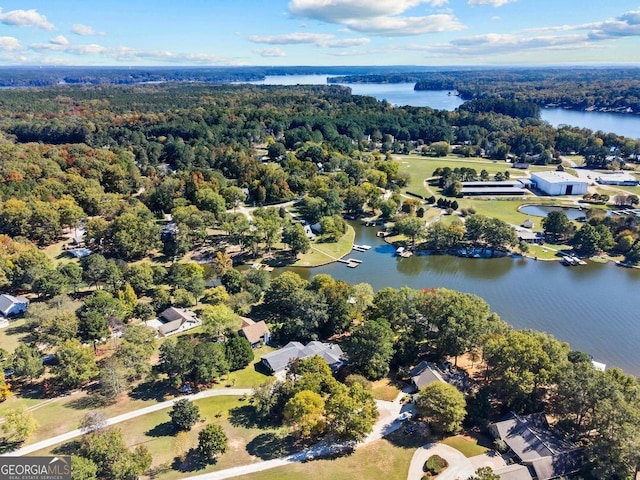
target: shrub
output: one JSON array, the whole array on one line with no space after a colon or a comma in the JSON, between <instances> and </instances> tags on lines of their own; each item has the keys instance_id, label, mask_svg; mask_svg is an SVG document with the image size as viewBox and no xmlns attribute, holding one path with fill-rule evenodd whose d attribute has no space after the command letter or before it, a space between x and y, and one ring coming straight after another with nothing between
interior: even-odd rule
<instances>
[{"instance_id":1,"label":"shrub","mask_svg":"<svg viewBox=\"0 0 640 480\"><path fill-rule=\"evenodd\" d=\"M424 464L423 469L427 474L434 476L440 474L446 467L447 469L448 464L445 459L437 455L433 455L427 459Z\"/></svg>"}]
</instances>

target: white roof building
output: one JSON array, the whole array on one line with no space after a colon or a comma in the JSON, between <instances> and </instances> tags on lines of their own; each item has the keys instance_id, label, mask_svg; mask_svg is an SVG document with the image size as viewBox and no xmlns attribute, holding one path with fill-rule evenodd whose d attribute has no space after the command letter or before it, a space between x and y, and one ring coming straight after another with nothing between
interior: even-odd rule
<instances>
[{"instance_id":1,"label":"white roof building","mask_svg":"<svg viewBox=\"0 0 640 480\"><path fill-rule=\"evenodd\" d=\"M597 177L596 181L601 184L608 185L637 186L640 182L636 177L628 173L624 172L616 172L609 174L604 174Z\"/></svg>"},{"instance_id":2,"label":"white roof building","mask_svg":"<svg viewBox=\"0 0 640 480\"><path fill-rule=\"evenodd\" d=\"M588 192L588 182L581 179L566 172L556 171L548 171L546 172L536 172L531 174L531 178L537 189L549 195L582 195Z\"/></svg>"}]
</instances>

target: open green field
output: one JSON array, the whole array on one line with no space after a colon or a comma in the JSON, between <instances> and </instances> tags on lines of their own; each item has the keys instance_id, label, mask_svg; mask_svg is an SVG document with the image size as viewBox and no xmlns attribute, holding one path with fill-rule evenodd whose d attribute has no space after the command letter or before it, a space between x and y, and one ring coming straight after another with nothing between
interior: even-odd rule
<instances>
[{"instance_id":1,"label":"open green field","mask_svg":"<svg viewBox=\"0 0 640 480\"><path fill-rule=\"evenodd\" d=\"M324 459L303 463L298 463L276 468L262 472L253 473L245 476L237 477L238 480L289 480L312 479L320 478L324 480L406 480L411 459L417 447L413 448L395 445L386 439L381 439L359 448L352 455L333 459Z\"/></svg>"},{"instance_id":2,"label":"open green field","mask_svg":"<svg viewBox=\"0 0 640 480\"><path fill-rule=\"evenodd\" d=\"M7 327L0 329L0 347L10 353L14 352L17 347L29 334L26 328L26 319L21 318L16 320L11 320Z\"/></svg>"},{"instance_id":3,"label":"open green field","mask_svg":"<svg viewBox=\"0 0 640 480\"><path fill-rule=\"evenodd\" d=\"M312 267L332 262L345 256L351 251L355 237L355 230L348 224L346 234L335 243L323 243L315 241L311 242L311 248L308 253L299 255L299 259L292 265L299 267Z\"/></svg>"},{"instance_id":4,"label":"open green field","mask_svg":"<svg viewBox=\"0 0 640 480\"><path fill-rule=\"evenodd\" d=\"M479 445L477 440L472 438L458 435L458 436L449 437L441 441L440 443L450 446L461 452L467 458L486 453L489 449L483 446Z\"/></svg>"},{"instance_id":5,"label":"open green field","mask_svg":"<svg viewBox=\"0 0 640 480\"><path fill-rule=\"evenodd\" d=\"M509 171L511 177L527 177L525 171L511 168L511 164L501 161L494 161L476 157L463 158L455 155L449 155L445 157L426 157L418 155L398 155L394 157L400 164L400 171L408 172L411 176L410 181L405 190L415 193L424 195L427 191L424 186L424 180L433 176L433 172L438 168L450 167L451 168L473 168L479 173L484 169L491 175L500 172ZM542 171L555 169L555 167L535 166L530 166L528 171Z\"/></svg>"}]
</instances>

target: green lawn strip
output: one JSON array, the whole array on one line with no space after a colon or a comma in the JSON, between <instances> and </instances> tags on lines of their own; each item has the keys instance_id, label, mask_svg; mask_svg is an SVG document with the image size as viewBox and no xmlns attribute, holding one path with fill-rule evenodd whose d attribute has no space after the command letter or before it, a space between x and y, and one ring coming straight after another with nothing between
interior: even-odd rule
<instances>
[{"instance_id":1,"label":"green lawn strip","mask_svg":"<svg viewBox=\"0 0 640 480\"><path fill-rule=\"evenodd\" d=\"M455 436L444 439L441 443L452 447L461 452L466 457L471 457L482 454L488 451L488 449L478 444L477 440L466 437L460 436Z\"/></svg>"},{"instance_id":2,"label":"green lawn strip","mask_svg":"<svg viewBox=\"0 0 640 480\"><path fill-rule=\"evenodd\" d=\"M332 262L345 256L351 251L355 237L355 230L349 225L347 225L347 233L337 242L331 243L311 242L312 247L308 253L300 255L298 260L292 265L300 267L312 267Z\"/></svg>"},{"instance_id":3,"label":"green lawn strip","mask_svg":"<svg viewBox=\"0 0 640 480\"><path fill-rule=\"evenodd\" d=\"M563 155L562 158L564 160L568 160L574 162L577 167L581 167L584 166L585 162L584 156L580 155ZM566 166L569 166L569 163L567 162Z\"/></svg>"},{"instance_id":4,"label":"green lawn strip","mask_svg":"<svg viewBox=\"0 0 640 480\"><path fill-rule=\"evenodd\" d=\"M13 353L19 344L23 343L24 340L29 334L25 327L27 319L21 318L16 320L10 320L9 324L7 327L0 329L0 347L10 353Z\"/></svg>"},{"instance_id":5,"label":"green lawn strip","mask_svg":"<svg viewBox=\"0 0 640 480\"><path fill-rule=\"evenodd\" d=\"M319 478L326 480L406 480L411 459L416 448L407 448L395 445L386 439L382 439L358 448L352 455L333 459L323 459L302 463L298 463L237 477L237 480L293 480Z\"/></svg>"},{"instance_id":6,"label":"green lawn strip","mask_svg":"<svg viewBox=\"0 0 640 480\"><path fill-rule=\"evenodd\" d=\"M26 398L18 396L14 394L0 404L0 418L3 418L6 414L8 410L16 408L21 408L23 407L28 409L36 406L44 401L42 398Z\"/></svg>"},{"instance_id":7,"label":"green lawn strip","mask_svg":"<svg viewBox=\"0 0 640 480\"><path fill-rule=\"evenodd\" d=\"M493 218L497 218L513 225L522 225L526 219L531 219L534 223L534 231L542 231L542 217L537 217L524 214L518 211L519 206L530 204L543 205L562 205L564 202L544 198L532 197L514 199L510 198L496 198L491 200L485 199L471 199L469 198L457 199L460 209L473 207L477 213Z\"/></svg>"},{"instance_id":8,"label":"green lawn strip","mask_svg":"<svg viewBox=\"0 0 640 480\"><path fill-rule=\"evenodd\" d=\"M559 250L567 250L570 248L565 245L558 245L547 244L543 245L529 245L529 249L526 255L532 258L536 258L539 260L558 260L562 259L558 251Z\"/></svg>"},{"instance_id":9,"label":"green lawn strip","mask_svg":"<svg viewBox=\"0 0 640 480\"><path fill-rule=\"evenodd\" d=\"M393 380L388 378L383 378L372 383L372 392L375 398L380 400L393 401L401 391Z\"/></svg>"}]
</instances>

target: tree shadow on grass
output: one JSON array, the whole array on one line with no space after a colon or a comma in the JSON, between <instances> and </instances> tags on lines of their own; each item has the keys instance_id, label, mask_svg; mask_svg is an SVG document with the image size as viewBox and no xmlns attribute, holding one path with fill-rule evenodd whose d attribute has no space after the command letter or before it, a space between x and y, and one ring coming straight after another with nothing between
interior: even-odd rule
<instances>
[{"instance_id":1,"label":"tree shadow on grass","mask_svg":"<svg viewBox=\"0 0 640 480\"><path fill-rule=\"evenodd\" d=\"M295 445L294 440L290 435L284 436L284 435L272 432L266 432L257 436L247 444L246 449L249 454L256 456L264 460L269 460L285 456L295 451Z\"/></svg>"},{"instance_id":2,"label":"tree shadow on grass","mask_svg":"<svg viewBox=\"0 0 640 480\"><path fill-rule=\"evenodd\" d=\"M172 469L183 473L200 471L205 469L208 465L216 463L216 459L207 461L198 451L197 449L191 448L183 461L180 457L175 457L174 461L172 465Z\"/></svg>"},{"instance_id":3,"label":"tree shadow on grass","mask_svg":"<svg viewBox=\"0 0 640 480\"><path fill-rule=\"evenodd\" d=\"M164 381L153 380L142 383L135 387L129 394L132 399L148 401L149 400L154 400L160 402L165 400L168 395L173 395L177 392Z\"/></svg>"},{"instance_id":4,"label":"tree shadow on grass","mask_svg":"<svg viewBox=\"0 0 640 480\"><path fill-rule=\"evenodd\" d=\"M387 435L384 438L394 445L401 448L414 449L418 448L428 443L440 440L441 438L434 436L425 422L417 421L413 421L411 422L406 422L402 427Z\"/></svg>"},{"instance_id":5,"label":"tree shadow on grass","mask_svg":"<svg viewBox=\"0 0 640 480\"><path fill-rule=\"evenodd\" d=\"M79 449L82 442L79 440L76 440L68 442L54 448L51 452L55 455L77 455Z\"/></svg>"},{"instance_id":6,"label":"tree shadow on grass","mask_svg":"<svg viewBox=\"0 0 640 480\"><path fill-rule=\"evenodd\" d=\"M36 399L43 399L47 398L46 392L41 383L25 383L15 391L16 394L23 398Z\"/></svg>"},{"instance_id":7,"label":"tree shadow on grass","mask_svg":"<svg viewBox=\"0 0 640 480\"><path fill-rule=\"evenodd\" d=\"M0 454L8 454L13 451L17 449L21 446L22 442L0 442Z\"/></svg>"},{"instance_id":8,"label":"tree shadow on grass","mask_svg":"<svg viewBox=\"0 0 640 480\"><path fill-rule=\"evenodd\" d=\"M80 410L90 410L99 409L109 405L110 402L104 397L100 395L94 393L71 400L66 405L73 409Z\"/></svg>"},{"instance_id":9,"label":"tree shadow on grass","mask_svg":"<svg viewBox=\"0 0 640 480\"><path fill-rule=\"evenodd\" d=\"M229 410L229 420L232 425L237 427L252 428L257 428L262 429L279 426L279 422L275 418L271 417L265 419L258 417L254 406L250 405L242 405Z\"/></svg>"},{"instance_id":10,"label":"tree shadow on grass","mask_svg":"<svg viewBox=\"0 0 640 480\"><path fill-rule=\"evenodd\" d=\"M172 422L168 421L169 422L164 422L157 425L151 429L145 432L145 435L152 437L167 437L175 435L177 433L175 428Z\"/></svg>"}]
</instances>

